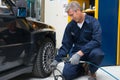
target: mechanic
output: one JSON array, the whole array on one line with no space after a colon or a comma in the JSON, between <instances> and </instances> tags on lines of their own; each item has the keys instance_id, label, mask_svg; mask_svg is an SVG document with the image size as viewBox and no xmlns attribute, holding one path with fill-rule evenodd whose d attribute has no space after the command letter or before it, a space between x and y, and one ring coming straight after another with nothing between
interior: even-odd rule
<instances>
[{"instance_id":1,"label":"mechanic","mask_svg":"<svg viewBox=\"0 0 120 80\"><path fill-rule=\"evenodd\" d=\"M63 69L63 75L65 78L65 80L72 80L78 77L83 74L84 70L83 71L84 67L79 62L80 60L84 61L88 61L94 63L96 65L100 66L101 61L102 62L104 55L103 51L101 49L101 33L102 33L100 24L98 20L93 17L86 14L82 12L82 9L79 3L75 1L71 1L66 7L65 11L67 12L68 16L70 16L71 20L66 27L63 38L62 43L62 45L60 49L59 48L58 53L55 58L55 59L51 64L51 66L57 66L58 63L62 61L62 58L67 56L67 52L70 57L69 61L71 62L69 63L66 62ZM88 67L90 78L89 76L88 80L97 80L95 72L99 69L92 65L89 65Z\"/></svg>"}]
</instances>

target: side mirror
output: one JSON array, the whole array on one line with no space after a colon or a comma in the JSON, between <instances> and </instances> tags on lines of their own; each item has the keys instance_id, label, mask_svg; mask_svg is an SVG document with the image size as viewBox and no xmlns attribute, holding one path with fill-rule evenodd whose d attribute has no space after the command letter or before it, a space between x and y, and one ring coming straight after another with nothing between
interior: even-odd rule
<instances>
[{"instance_id":1,"label":"side mirror","mask_svg":"<svg viewBox=\"0 0 120 80\"><path fill-rule=\"evenodd\" d=\"M25 7L18 7L17 13L17 17L20 18L25 18L27 16L27 12Z\"/></svg>"}]
</instances>

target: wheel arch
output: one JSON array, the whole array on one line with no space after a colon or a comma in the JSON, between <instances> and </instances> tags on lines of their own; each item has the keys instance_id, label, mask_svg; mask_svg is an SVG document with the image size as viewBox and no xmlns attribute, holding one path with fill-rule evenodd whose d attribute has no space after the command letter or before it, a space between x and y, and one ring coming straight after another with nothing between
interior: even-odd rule
<instances>
[{"instance_id":1,"label":"wheel arch","mask_svg":"<svg viewBox=\"0 0 120 80\"><path fill-rule=\"evenodd\" d=\"M55 49L56 47L56 32L52 31L41 31L43 32L38 32L34 33L33 37L34 35L33 39L34 37L33 42L32 46L33 45L34 46L33 49L34 47L32 55L36 55L34 57L30 57L34 59L31 61L35 61L36 58L35 57L37 56L39 49L39 48L45 39L49 38L50 39L51 39L54 44Z\"/></svg>"},{"instance_id":2,"label":"wheel arch","mask_svg":"<svg viewBox=\"0 0 120 80\"><path fill-rule=\"evenodd\" d=\"M34 37L34 40L35 42L34 43L36 43L37 42L37 44L39 43L39 46L43 40L45 40L46 38L50 38L53 42L56 48L56 32L53 31L42 31L42 32L39 32L34 35L35 37ZM40 43L39 42L40 42Z\"/></svg>"}]
</instances>

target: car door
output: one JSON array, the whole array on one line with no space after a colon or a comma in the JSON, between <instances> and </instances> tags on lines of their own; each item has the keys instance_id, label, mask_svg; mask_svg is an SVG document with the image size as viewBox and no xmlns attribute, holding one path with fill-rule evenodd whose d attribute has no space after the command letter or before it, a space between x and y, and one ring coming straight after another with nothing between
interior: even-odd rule
<instances>
[{"instance_id":1,"label":"car door","mask_svg":"<svg viewBox=\"0 0 120 80\"><path fill-rule=\"evenodd\" d=\"M25 48L27 51L26 47L27 48L29 47L24 44L27 44L29 42L30 38L30 36L29 31L27 31L24 29L22 27L26 27L24 26L21 27L21 24L24 25L22 24L24 23L19 24L19 22L20 20L15 19L10 17L11 18L4 19L0 18L1 19L0 22L2 25L0 27L0 68L1 66L0 71L4 71L2 70L7 69L15 67L20 65L23 64L22 59L25 55ZM5 66L6 64L8 66ZM3 68L4 65L5 67ZM8 65L9 63L9 67Z\"/></svg>"}]
</instances>

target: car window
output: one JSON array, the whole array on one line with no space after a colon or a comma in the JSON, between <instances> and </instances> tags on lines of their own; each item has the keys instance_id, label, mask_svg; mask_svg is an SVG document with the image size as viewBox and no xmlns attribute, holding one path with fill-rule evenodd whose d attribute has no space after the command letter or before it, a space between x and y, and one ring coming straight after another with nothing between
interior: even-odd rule
<instances>
[{"instance_id":1,"label":"car window","mask_svg":"<svg viewBox=\"0 0 120 80\"><path fill-rule=\"evenodd\" d=\"M27 29L23 29L23 27L26 27L24 26L21 27L21 25L17 23L20 22L16 20L16 19L14 20L8 21L4 22L6 21L1 21L0 23L4 24L1 26L0 27L0 45L6 45L15 44L28 42L30 37L30 33Z\"/></svg>"}]
</instances>

